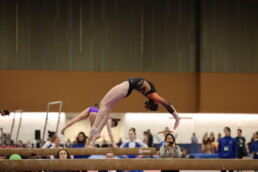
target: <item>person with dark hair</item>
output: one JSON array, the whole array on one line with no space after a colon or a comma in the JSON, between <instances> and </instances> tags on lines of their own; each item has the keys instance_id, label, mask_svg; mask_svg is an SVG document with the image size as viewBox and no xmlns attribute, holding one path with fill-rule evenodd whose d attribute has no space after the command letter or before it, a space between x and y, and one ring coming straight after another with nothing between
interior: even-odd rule
<instances>
[{"instance_id":1,"label":"person with dark hair","mask_svg":"<svg viewBox=\"0 0 258 172\"><path fill-rule=\"evenodd\" d=\"M46 143L41 147L44 148L49 148L53 146L55 146L54 143L54 141L57 136L56 132L52 131L48 131L48 139Z\"/></svg>"},{"instance_id":2,"label":"person with dark hair","mask_svg":"<svg viewBox=\"0 0 258 172\"><path fill-rule=\"evenodd\" d=\"M243 157L244 156L248 154L249 152L248 146L247 146L245 137L242 136L242 131L241 129L237 129L237 137L234 138L236 139L238 146L238 153L237 157L238 159L242 159Z\"/></svg>"},{"instance_id":3,"label":"person with dark hair","mask_svg":"<svg viewBox=\"0 0 258 172\"><path fill-rule=\"evenodd\" d=\"M17 148L24 148L23 143L23 141L22 140L18 140L16 147Z\"/></svg>"},{"instance_id":4,"label":"person with dark hair","mask_svg":"<svg viewBox=\"0 0 258 172\"><path fill-rule=\"evenodd\" d=\"M89 118L91 128L94 123L99 109L92 107L88 107L82 112L67 123L63 129L61 131L62 134L64 134L66 129L73 125L75 123L84 119ZM111 128L117 126L120 119L113 118L109 118L106 125L107 127L108 133L111 141L114 148L117 148L117 146L114 140L114 139Z\"/></svg>"},{"instance_id":5,"label":"person with dark hair","mask_svg":"<svg viewBox=\"0 0 258 172\"><path fill-rule=\"evenodd\" d=\"M131 131L132 131L136 133L136 129L133 127L132 127L128 130Z\"/></svg>"},{"instance_id":6,"label":"person with dark hair","mask_svg":"<svg viewBox=\"0 0 258 172\"><path fill-rule=\"evenodd\" d=\"M72 144L72 148L84 148L87 138L86 134L85 133L81 131L82 132L79 132L76 138L76 141ZM86 159L91 155L74 155L74 159Z\"/></svg>"},{"instance_id":7,"label":"person with dark hair","mask_svg":"<svg viewBox=\"0 0 258 172\"><path fill-rule=\"evenodd\" d=\"M202 142L201 149L203 153L209 154L213 153L212 146L210 139L208 136L208 132L205 132L205 134L203 136Z\"/></svg>"},{"instance_id":8,"label":"person with dark hair","mask_svg":"<svg viewBox=\"0 0 258 172\"><path fill-rule=\"evenodd\" d=\"M256 133L255 139L252 146L253 159L258 159L258 130Z\"/></svg>"},{"instance_id":9,"label":"person with dark hair","mask_svg":"<svg viewBox=\"0 0 258 172\"><path fill-rule=\"evenodd\" d=\"M6 116L10 114L11 113L7 110L5 110L1 109L0 112L1 116Z\"/></svg>"},{"instance_id":10,"label":"person with dark hair","mask_svg":"<svg viewBox=\"0 0 258 172\"><path fill-rule=\"evenodd\" d=\"M120 146L120 148L148 148L147 144L143 143L141 140L136 138L136 132L135 128L130 128L128 133L129 139L125 140ZM128 158L141 158L144 156L140 155L127 155Z\"/></svg>"},{"instance_id":11,"label":"person with dark hair","mask_svg":"<svg viewBox=\"0 0 258 172\"><path fill-rule=\"evenodd\" d=\"M135 90L139 92L144 96L149 99L149 100L145 102L145 107L150 110L155 111L159 110L158 109L160 103L162 105L166 108L168 112L172 114L175 119L174 129L175 129L179 126L180 118L177 112L174 107L163 98L159 96L153 84L149 81L145 79L141 78L131 78L113 87L104 97L101 101L100 104L100 109L96 118L94 125L93 125L89 134L89 138L85 146L89 146L89 145L92 140L94 144L99 137L100 139L100 134L103 128L106 124L109 118L109 115L111 111L118 101L125 97L129 96L133 90Z\"/></svg>"},{"instance_id":12,"label":"person with dark hair","mask_svg":"<svg viewBox=\"0 0 258 172\"><path fill-rule=\"evenodd\" d=\"M153 147L153 136L150 130L150 129L147 130L148 138L148 145L147 143L148 147Z\"/></svg>"},{"instance_id":13,"label":"person with dark hair","mask_svg":"<svg viewBox=\"0 0 258 172\"><path fill-rule=\"evenodd\" d=\"M165 145L161 146L160 151L160 157L163 158L181 158L182 156L181 150L179 146L176 143L176 142L175 138L173 134L167 134L165 137L164 144ZM161 172L179 172L179 170L161 170Z\"/></svg>"},{"instance_id":14,"label":"person with dark hair","mask_svg":"<svg viewBox=\"0 0 258 172\"><path fill-rule=\"evenodd\" d=\"M62 160L71 159L71 157L69 153L66 149L60 149L55 156L57 160L58 159ZM73 170L58 170L48 171L48 170L44 172L77 172L79 171Z\"/></svg>"},{"instance_id":15,"label":"person with dark hair","mask_svg":"<svg viewBox=\"0 0 258 172\"><path fill-rule=\"evenodd\" d=\"M253 159L258 159L258 131L256 131L255 134L254 141L252 145L252 147ZM256 169L255 172L258 172L258 169Z\"/></svg>"},{"instance_id":16,"label":"person with dark hair","mask_svg":"<svg viewBox=\"0 0 258 172\"><path fill-rule=\"evenodd\" d=\"M66 149L60 149L57 153L55 157L57 158L55 159L71 159L71 157L69 153Z\"/></svg>"},{"instance_id":17,"label":"person with dark hair","mask_svg":"<svg viewBox=\"0 0 258 172\"><path fill-rule=\"evenodd\" d=\"M155 137L159 143L159 145L160 147L164 145L164 139L166 135L171 133L171 135L172 133L175 139L176 139L178 135L178 133L176 133L176 132L169 129L169 127L164 127L166 128L162 131L159 131L155 133L154 134ZM164 138L159 137L158 134L163 134L163 136Z\"/></svg>"},{"instance_id":18,"label":"person with dark hair","mask_svg":"<svg viewBox=\"0 0 258 172\"><path fill-rule=\"evenodd\" d=\"M145 131L143 133L143 141L142 139L143 143L145 143L147 146L148 144L148 133L149 132Z\"/></svg>"},{"instance_id":19,"label":"person with dark hair","mask_svg":"<svg viewBox=\"0 0 258 172\"><path fill-rule=\"evenodd\" d=\"M215 142L215 137L214 132L211 132L210 135L209 139L211 143Z\"/></svg>"},{"instance_id":20,"label":"person with dark hair","mask_svg":"<svg viewBox=\"0 0 258 172\"><path fill-rule=\"evenodd\" d=\"M225 137L222 137L219 142L218 149L218 155L219 159L236 159L237 157L238 148L236 138L235 140L232 136L231 138L231 129L229 127L225 127L224 130ZM226 172L226 170L221 170L221 172ZM229 172L233 172L233 170L229 170Z\"/></svg>"}]
</instances>

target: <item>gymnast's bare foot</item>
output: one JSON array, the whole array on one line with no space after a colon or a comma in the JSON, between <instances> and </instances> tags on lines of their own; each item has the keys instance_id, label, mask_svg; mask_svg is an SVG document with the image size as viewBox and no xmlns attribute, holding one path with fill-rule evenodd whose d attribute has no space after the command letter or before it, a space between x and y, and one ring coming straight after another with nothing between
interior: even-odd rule
<instances>
[{"instance_id":1,"label":"gymnast's bare foot","mask_svg":"<svg viewBox=\"0 0 258 172\"><path fill-rule=\"evenodd\" d=\"M95 134L97 134L97 130L93 129L91 129L89 134L88 139L92 139Z\"/></svg>"},{"instance_id":2,"label":"gymnast's bare foot","mask_svg":"<svg viewBox=\"0 0 258 172\"><path fill-rule=\"evenodd\" d=\"M95 146L91 144L92 145L90 145L86 148L97 148Z\"/></svg>"},{"instance_id":3,"label":"gymnast's bare foot","mask_svg":"<svg viewBox=\"0 0 258 172\"><path fill-rule=\"evenodd\" d=\"M89 148L90 144L91 141L88 139L87 140L84 148Z\"/></svg>"},{"instance_id":4,"label":"gymnast's bare foot","mask_svg":"<svg viewBox=\"0 0 258 172\"><path fill-rule=\"evenodd\" d=\"M96 140L100 138L101 137L100 134L96 133L93 137L92 140L92 144L90 145L95 145Z\"/></svg>"},{"instance_id":5,"label":"gymnast's bare foot","mask_svg":"<svg viewBox=\"0 0 258 172\"><path fill-rule=\"evenodd\" d=\"M94 135L98 132L94 129L91 129L89 135L89 136L86 142L85 147L85 148L90 146L90 142L93 141L94 137ZM95 142L94 141L94 143L95 143Z\"/></svg>"},{"instance_id":6,"label":"gymnast's bare foot","mask_svg":"<svg viewBox=\"0 0 258 172\"><path fill-rule=\"evenodd\" d=\"M99 133L96 133L93 137L94 142L95 141L98 140L101 136Z\"/></svg>"}]
</instances>

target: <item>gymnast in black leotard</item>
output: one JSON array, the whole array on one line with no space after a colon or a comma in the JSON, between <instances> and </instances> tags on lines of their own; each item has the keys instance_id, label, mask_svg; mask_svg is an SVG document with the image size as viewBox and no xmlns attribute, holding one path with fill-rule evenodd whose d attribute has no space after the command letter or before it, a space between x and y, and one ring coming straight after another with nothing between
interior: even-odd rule
<instances>
[{"instance_id":1,"label":"gymnast in black leotard","mask_svg":"<svg viewBox=\"0 0 258 172\"><path fill-rule=\"evenodd\" d=\"M145 102L145 107L150 110L157 111L159 107L159 104L163 105L168 111L170 113L174 116L175 120L174 129L176 129L179 123L180 119L180 118L176 111L171 104L166 101L166 100L159 96L153 84L149 81L143 78L131 78L117 85L110 90L104 97L101 101L100 104L100 108L98 114L90 132L89 135L87 142L85 146L89 146L90 142L93 141L93 144L100 136L100 134L103 128L106 124L109 118L109 115L112 109L119 100L130 95L133 90L135 90L139 92L143 95L147 97L149 100Z\"/></svg>"}]
</instances>

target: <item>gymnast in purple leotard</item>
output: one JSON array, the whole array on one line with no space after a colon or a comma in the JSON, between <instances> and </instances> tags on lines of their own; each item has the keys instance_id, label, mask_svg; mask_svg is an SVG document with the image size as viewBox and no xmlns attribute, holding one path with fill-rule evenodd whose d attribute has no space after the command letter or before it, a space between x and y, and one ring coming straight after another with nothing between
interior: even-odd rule
<instances>
[{"instance_id":1,"label":"gymnast in purple leotard","mask_svg":"<svg viewBox=\"0 0 258 172\"><path fill-rule=\"evenodd\" d=\"M65 126L61 131L62 134L64 135L65 130L75 123L84 119L89 118L91 127L92 127L95 121L97 114L99 110L99 109L92 107L88 107L78 115L68 122ZM118 121L120 121L120 119L110 118L109 119L107 123L107 128L109 135L111 141L114 148L117 148L117 146L114 140L112 132L111 127L116 127L118 125Z\"/></svg>"}]
</instances>

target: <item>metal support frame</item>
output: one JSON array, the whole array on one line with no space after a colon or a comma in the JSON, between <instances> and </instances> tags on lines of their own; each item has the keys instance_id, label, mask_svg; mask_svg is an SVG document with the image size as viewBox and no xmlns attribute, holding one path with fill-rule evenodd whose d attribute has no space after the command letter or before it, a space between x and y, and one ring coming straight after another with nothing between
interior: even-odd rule
<instances>
[{"instance_id":1,"label":"metal support frame","mask_svg":"<svg viewBox=\"0 0 258 172\"><path fill-rule=\"evenodd\" d=\"M17 140L18 138L21 125L22 117L23 110L21 109L17 110L15 110L14 113L12 124L10 132L10 138L12 138L12 135L15 123L16 113L20 112L21 114L18 128L16 138L16 142L17 144Z\"/></svg>"},{"instance_id":2,"label":"metal support frame","mask_svg":"<svg viewBox=\"0 0 258 172\"><path fill-rule=\"evenodd\" d=\"M4 139L3 132L3 128L0 128L1 134L1 143L0 144L2 144Z\"/></svg>"},{"instance_id":3,"label":"metal support frame","mask_svg":"<svg viewBox=\"0 0 258 172\"><path fill-rule=\"evenodd\" d=\"M55 101L53 102L49 102L47 106L47 109L45 123L43 133L43 140L42 138L43 142L45 138L45 134L48 120L48 116L49 110L51 105L55 105L59 104L59 112L57 124L56 128L56 132L58 132L58 129L60 121L60 117L63 103L62 101Z\"/></svg>"}]
</instances>

